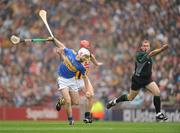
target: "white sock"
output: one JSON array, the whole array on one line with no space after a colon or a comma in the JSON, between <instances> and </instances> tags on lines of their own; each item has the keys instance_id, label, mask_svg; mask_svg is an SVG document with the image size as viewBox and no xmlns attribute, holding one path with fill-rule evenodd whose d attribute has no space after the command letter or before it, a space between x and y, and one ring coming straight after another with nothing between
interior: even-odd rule
<instances>
[{"instance_id":1,"label":"white sock","mask_svg":"<svg viewBox=\"0 0 180 133\"><path fill-rule=\"evenodd\" d=\"M116 102L117 98L116 97L113 101L114 104L118 103Z\"/></svg>"},{"instance_id":2,"label":"white sock","mask_svg":"<svg viewBox=\"0 0 180 133\"><path fill-rule=\"evenodd\" d=\"M162 114L161 112L160 112L155 115L158 116Z\"/></svg>"}]
</instances>

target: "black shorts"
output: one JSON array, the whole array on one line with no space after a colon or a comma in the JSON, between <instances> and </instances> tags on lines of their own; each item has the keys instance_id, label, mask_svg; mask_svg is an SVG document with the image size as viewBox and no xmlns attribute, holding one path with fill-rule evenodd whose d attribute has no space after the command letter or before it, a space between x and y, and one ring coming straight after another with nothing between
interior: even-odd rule
<instances>
[{"instance_id":1,"label":"black shorts","mask_svg":"<svg viewBox=\"0 0 180 133\"><path fill-rule=\"evenodd\" d=\"M151 77L142 77L132 76L132 80L131 89L137 91L141 89L141 88L145 88L145 86L154 81L152 79Z\"/></svg>"}]
</instances>

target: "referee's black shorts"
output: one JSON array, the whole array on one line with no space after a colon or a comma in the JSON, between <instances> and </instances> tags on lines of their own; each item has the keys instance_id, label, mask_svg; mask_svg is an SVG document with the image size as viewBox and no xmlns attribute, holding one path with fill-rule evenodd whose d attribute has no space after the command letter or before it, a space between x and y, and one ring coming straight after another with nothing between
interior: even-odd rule
<instances>
[{"instance_id":1,"label":"referee's black shorts","mask_svg":"<svg viewBox=\"0 0 180 133\"><path fill-rule=\"evenodd\" d=\"M134 75L133 74L132 79L131 89L137 91L141 89L141 88L145 88L145 86L154 81L152 79L151 77L139 77Z\"/></svg>"}]
</instances>

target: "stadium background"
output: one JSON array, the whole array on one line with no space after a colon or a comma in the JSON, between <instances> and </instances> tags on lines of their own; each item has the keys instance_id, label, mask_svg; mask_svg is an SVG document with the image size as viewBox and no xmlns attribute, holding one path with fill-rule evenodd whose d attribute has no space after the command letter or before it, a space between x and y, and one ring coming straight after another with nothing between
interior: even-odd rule
<instances>
[{"instance_id":1,"label":"stadium background","mask_svg":"<svg viewBox=\"0 0 180 133\"><path fill-rule=\"evenodd\" d=\"M92 0L29 0L2 0L0 3L0 84L0 118L4 120L7 119L25 119L17 115L20 110L32 111L34 108L37 112L33 112L37 114L40 109L41 111L40 119L46 119L50 117L42 114L51 114L55 113L55 105L58 95L57 91L56 78L57 67L60 61L55 52L55 46L51 43L35 44L29 43L25 45L12 46L8 38L13 34L15 34L23 38L46 37L49 35L44 25L38 16L38 10L45 9L48 13L48 20L51 28L56 37L62 41L68 47L78 49L80 39L88 39L92 45L92 50L98 60L102 61L104 65L98 68L91 65L90 77L95 90L95 100L100 102L104 105L112 98L121 94L128 92L131 84L131 78L134 68L134 55L138 46L144 38L149 39L152 43L153 48L160 46L160 41L167 40L170 48L165 52L159 55L154 58L153 74L153 78L159 86L161 91L162 108L173 113L174 117L169 121L180 121L180 115L179 111L180 107L180 46L179 38L180 24L180 4L175 0ZM122 104L109 111L105 110L105 120L125 120L121 118L129 111L133 116L135 110L137 114L146 116L150 114L154 108L152 101L152 96L147 92L141 92L133 102ZM81 105L74 110L84 109L85 98L82 94L81 99ZM36 115L32 113L31 119L37 119L32 117ZM133 121L140 120L141 116ZM49 118L54 119L56 115ZM64 113L59 116L63 117ZM76 117L81 117L81 114Z\"/></svg>"}]
</instances>

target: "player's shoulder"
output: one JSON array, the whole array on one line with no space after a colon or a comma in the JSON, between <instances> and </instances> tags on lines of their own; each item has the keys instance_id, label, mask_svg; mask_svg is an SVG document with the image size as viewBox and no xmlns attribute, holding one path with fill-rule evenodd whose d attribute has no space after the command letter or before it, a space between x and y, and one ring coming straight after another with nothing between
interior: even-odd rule
<instances>
[{"instance_id":1,"label":"player's shoulder","mask_svg":"<svg viewBox=\"0 0 180 133\"><path fill-rule=\"evenodd\" d=\"M76 53L73 49L69 48L66 48L64 49L65 53L71 53L76 54Z\"/></svg>"},{"instance_id":2,"label":"player's shoulder","mask_svg":"<svg viewBox=\"0 0 180 133\"><path fill-rule=\"evenodd\" d=\"M73 53L73 54L77 54L77 52L75 50L71 49Z\"/></svg>"},{"instance_id":3,"label":"player's shoulder","mask_svg":"<svg viewBox=\"0 0 180 133\"><path fill-rule=\"evenodd\" d=\"M141 51L137 51L135 55L137 57L141 57L147 54L147 52Z\"/></svg>"},{"instance_id":4,"label":"player's shoulder","mask_svg":"<svg viewBox=\"0 0 180 133\"><path fill-rule=\"evenodd\" d=\"M72 51L72 49L66 47L65 49L64 47L64 51L67 52Z\"/></svg>"},{"instance_id":5,"label":"player's shoulder","mask_svg":"<svg viewBox=\"0 0 180 133\"><path fill-rule=\"evenodd\" d=\"M135 54L139 54L137 55L141 54L141 55L146 53L146 52L139 50L135 52L137 53Z\"/></svg>"}]
</instances>

